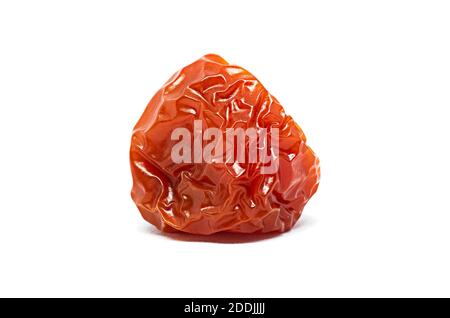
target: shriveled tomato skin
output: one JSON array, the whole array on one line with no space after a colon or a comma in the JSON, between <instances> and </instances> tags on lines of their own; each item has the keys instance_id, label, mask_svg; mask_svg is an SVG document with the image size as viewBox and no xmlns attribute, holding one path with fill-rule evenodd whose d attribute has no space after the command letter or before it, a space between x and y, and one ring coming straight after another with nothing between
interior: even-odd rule
<instances>
[{"instance_id":1,"label":"shriveled tomato skin","mask_svg":"<svg viewBox=\"0 0 450 318\"><path fill-rule=\"evenodd\" d=\"M219 232L256 233L283 232L291 229L300 217L304 206L317 190L320 176L319 160L314 153L306 144L306 138L301 129L255 77L243 68L229 64L217 55L210 54L203 57L174 74L153 97L133 130L130 153L130 161L133 180L132 197L144 219L163 231L182 232L207 235ZM261 174L261 165L253 163L244 164L218 163L174 163L171 157L171 150L178 141L170 139L174 128L186 128L192 132L194 120L202 120L204 128L215 127L224 132L228 128L279 128L279 170L272 174Z\"/></svg>"}]
</instances>

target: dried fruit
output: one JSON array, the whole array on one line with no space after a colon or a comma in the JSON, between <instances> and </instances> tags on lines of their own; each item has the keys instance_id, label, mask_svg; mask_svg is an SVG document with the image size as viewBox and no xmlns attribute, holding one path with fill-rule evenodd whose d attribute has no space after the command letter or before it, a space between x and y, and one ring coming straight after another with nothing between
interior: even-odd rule
<instances>
[{"instance_id":1,"label":"dried fruit","mask_svg":"<svg viewBox=\"0 0 450 318\"><path fill-rule=\"evenodd\" d=\"M243 68L229 64L218 55L206 55L177 73L157 92L148 105L133 132L130 154L133 182L132 197L145 220L164 231L179 231L198 234L210 234L218 232L262 233L289 230L299 218L306 203L317 190L320 172L318 159L307 145L305 136L300 128L256 78Z\"/></svg>"}]
</instances>

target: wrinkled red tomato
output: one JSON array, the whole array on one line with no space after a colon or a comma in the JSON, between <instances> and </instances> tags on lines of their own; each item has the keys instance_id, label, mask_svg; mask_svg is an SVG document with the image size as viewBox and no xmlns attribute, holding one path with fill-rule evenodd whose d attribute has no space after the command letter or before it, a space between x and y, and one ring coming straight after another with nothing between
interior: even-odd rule
<instances>
[{"instance_id":1,"label":"wrinkled red tomato","mask_svg":"<svg viewBox=\"0 0 450 318\"><path fill-rule=\"evenodd\" d=\"M243 68L229 64L218 55L206 55L177 73L159 90L149 103L133 131L130 154L133 182L132 197L145 220L164 231L179 231L198 234L210 234L218 232L263 233L277 231L282 232L291 229L299 218L306 203L317 190L320 175L319 162L313 151L306 145L306 138L301 129L255 77Z\"/></svg>"}]
</instances>

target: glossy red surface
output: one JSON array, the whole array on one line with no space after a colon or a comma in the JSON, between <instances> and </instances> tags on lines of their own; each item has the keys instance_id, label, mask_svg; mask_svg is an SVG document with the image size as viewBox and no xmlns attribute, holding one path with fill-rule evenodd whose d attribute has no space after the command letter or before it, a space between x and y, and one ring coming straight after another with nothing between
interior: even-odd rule
<instances>
[{"instance_id":1,"label":"glossy red surface","mask_svg":"<svg viewBox=\"0 0 450 318\"><path fill-rule=\"evenodd\" d=\"M164 231L179 231L198 234L210 234L218 232L262 233L289 231L299 218L305 205L318 188L320 172L318 158L306 144L306 138L301 129L255 77L243 68L229 64L218 55L206 55L175 74L152 98L133 131L130 155L133 180L132 197L145 220ZM172 129L183 127L193 132L193 120L201 120L204 127L217 127L224 133L227 128L244 128L253 127L257 129L279 127L279 170L272 174L261 174L262 165L257 163L174 163L170 152L177 141L171 140Z\"/></svg>"}]
</instances>

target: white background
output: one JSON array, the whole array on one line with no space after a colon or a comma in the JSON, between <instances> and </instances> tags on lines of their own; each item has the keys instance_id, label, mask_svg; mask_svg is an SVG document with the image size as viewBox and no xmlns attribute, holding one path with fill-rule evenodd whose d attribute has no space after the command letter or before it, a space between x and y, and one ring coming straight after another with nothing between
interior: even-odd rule
<instances>
[{"instance_id":1,"label":"white background","mask_svg":"<svg viewBox=\"0 0 450 318\"><path fill-rule=\"evenodd\" d=\"M445 1L119 1L1 1L0 12L0 296L124 296L205 297L354 296L450 296L449 110L450 104L450 3ZM144 221L130 198L131 180L128 158L131 130L151 97L176 70L210 52L252 71L304 129L310 144L321 159L322 179L318 192L308 204L297 227L283 235L233 244L234 238L226 235L217 237L221 244L193 237L162 235Z\"/></svg>"}]
</instances>

